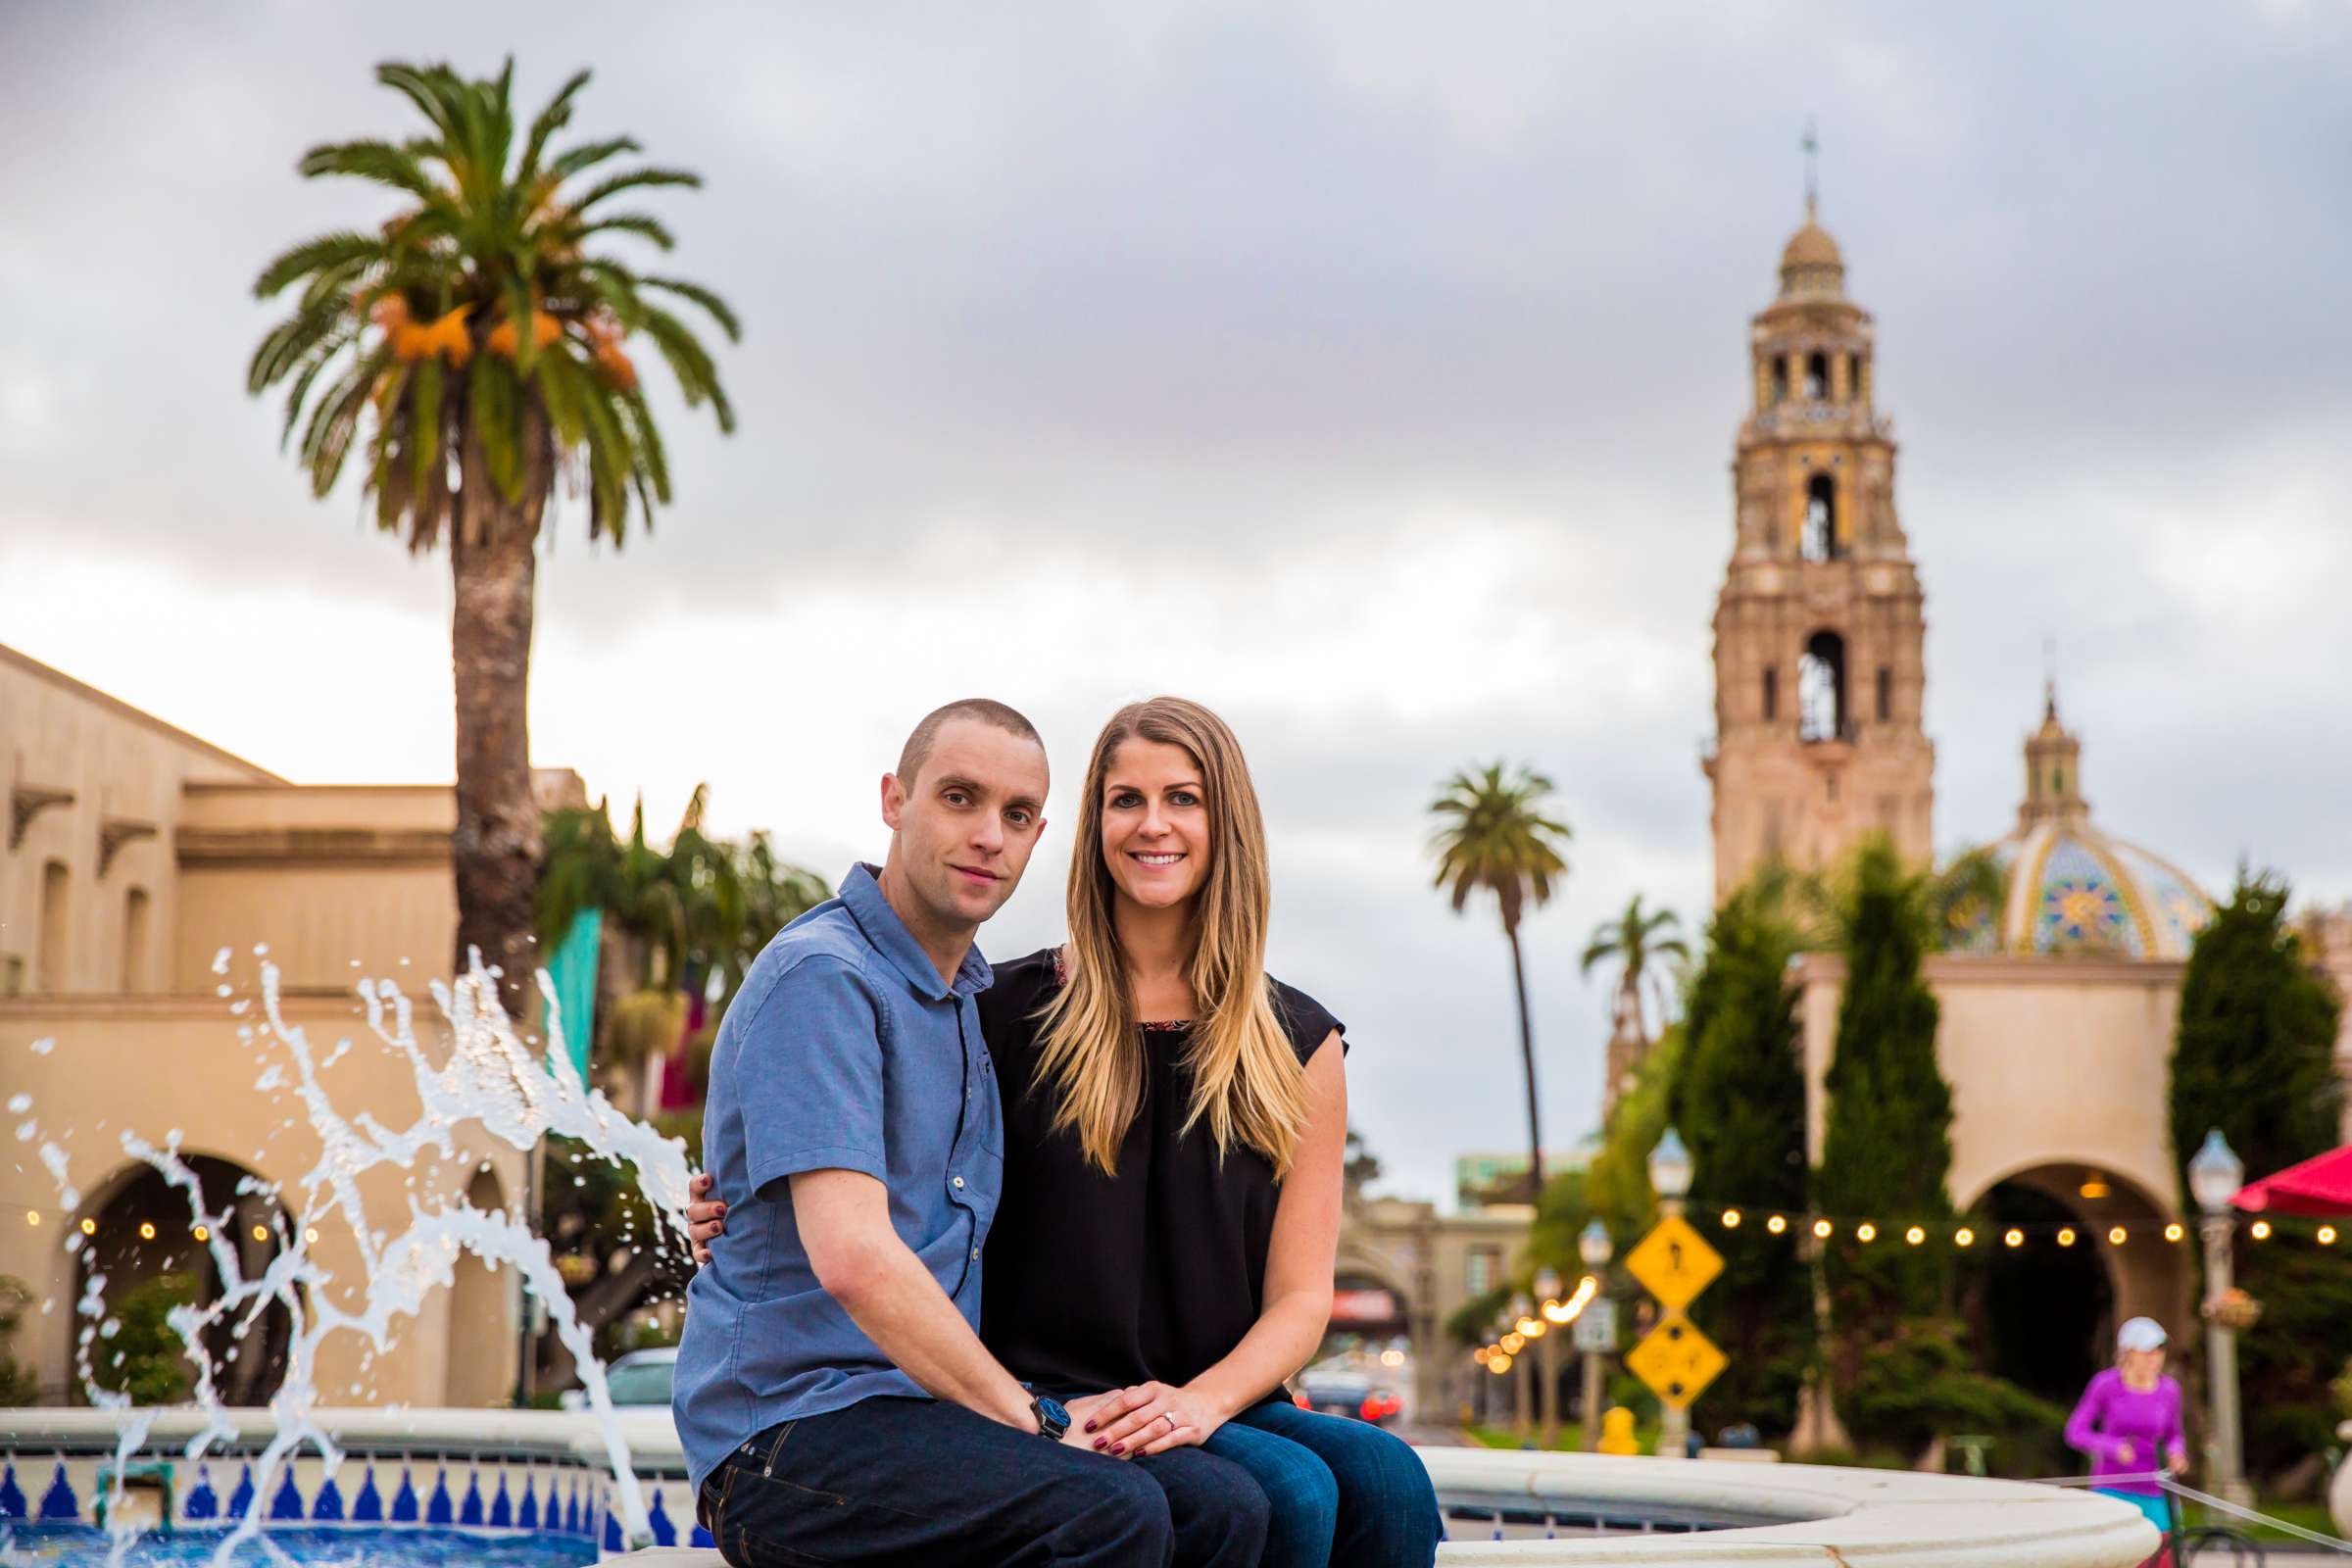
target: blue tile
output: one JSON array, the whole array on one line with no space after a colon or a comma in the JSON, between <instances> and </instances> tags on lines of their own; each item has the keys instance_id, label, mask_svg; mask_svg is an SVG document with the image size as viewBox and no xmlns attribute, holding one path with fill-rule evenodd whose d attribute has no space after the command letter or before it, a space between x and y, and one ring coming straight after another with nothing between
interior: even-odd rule
<instances>
[{"instance_id":1,"label":"blue tile","mask_svg":"<svg viewBox=\"0 0 2352 1568\"><path fill-rule=\"evenodd\" d=\"M615 1513L606 1513L602 1542L604 1550L610 1553L618 1554L626 1548Z\"/></svg>"},{"instance_id":2,"label":"blue tile","mask_svg":"<svg viewBox=\"0 0 2352 1568\"><path fill-rule=\"evenodd\" d=\"M517 1529L536 1530L540 1527L540 1513L536 1484L537 1479L534 1473L526 1469L524 1477L523 1496L516 1520Z\"/></svg>"},{"instance_id":3,"label":"blue tile","mask_svg":"<svg viewBox=\"0 0 2352 1568\"><path fill-rule=\"evenodd\" d=\"M43 1521L74 1521L80 1517L78 1501L69 1482L65 1465L61 1459L56 1466L53 1479L40 1503L39 1519Z\"/></svg>"},{"instance_id":4,"label":"blue tile","mask_svg":"<svg viewBox=\"0 0 2352 1568\"><path fill-rule=\"evenodd\" d=\"M229 1515L241 1519L249 1514L255 1501L256 1492L250 1462L241 1467L240 1481L232 1495L229 1506Z\"/></svg>"},{"instance_id":5,"label":"blue tile","mask_svg":"<svg viewBox=\"0 0 2352 1568\"><path fill-rule=\"evenodd\" d=\"M187 1495L182 1512L182 1518L189 1521L210 1520L219 1518L220 1506L219 1497L210 1478L209 1466L200 1465L195 1484Z\"/></svg>"},{"instance_id":6,"label":"blue tile","mask_svg":"<svg viewBox=\"0 0 2352 1568\"><path fill-rule=\"evenodd\" d=\"M587 1534L581 1512L576 1481L568 1490L564 1515L565 1534L577 1536Z\"/></svg>"},{"instance_id":7,"label":"blue tile","mask_svg":"<svg viewBox=\"0 0 2352 1568\"><path fill-rule=\"evenodd\" d=\"M654 1491L649 1508L649 1523L656 1544L660 1546L674 1546L676 1543L676 1532L663 1509L661 1489L657 1487Z\"/></svg>"},{"instance_id":8,"label":"blue tile","mask_svg":"<svg viewBox=\"0 0 2352 1568\"><path fill-rule=\"evenodd\" d=\"M26 1517L26 1500L18 1483L13 1462L9 1462L0 1473L0 1520L21 1520Z\"/></svg>"},{"instance_id":9,"label":"blue tile","mask_svg":"<svg viewBox=\"0 0 2352 1568\"><path fill-rule=\"evenodd\" d=\"M290 1462L282 1473L281 1485L271 1500L269 1517L273 1521L301 1521L304 1517L302 1501L294 1480Z\"/></svg>"},{"instance_id":10,"label":"blue tile","mask_svg":"<svg viewBox=\"0 0 2352 1568\"><path fill-rule=\"evenodd\" d=\"M514 1527L514 1511L508 1489L506 1471L502 1468L499 1473L498 1488L489 1509L488 1524L493 1529L509 1529Z\"/></svg>"},{"instance_id":11,"label":"blue tile","mask_svg":"<svg viewBox=\"0 0 2352 1568\"><path fill-rule=\"evenodd\" d=\"M434 1488L426 1507L425 1522L429 1525L451 1525L455 1517L453 1503L448 1489L445 1468L437 1468Z\"/></svg>"},{"instance_id":12,"label":"blue tile","mask_svg":"<svg viewBox=\"0 0 2352 1568\"><path fill-rule=\"evenodd\" d=\"M414 1524L419 1519L419 1502L414 1487L409 1467L404 1464L399 1488L392 1508L391 1519L394 1524Z\"/></svg>"},{"instance_id":13,"label":"blue tile","mask_svg":"<svg viewBox=\"0 0 2352 1568\"><path fill-rule=\"evenodd\" d=\"M355 1522L369 1523L381 1523L384 1517L384 1509L371 1462L367 1467L362 1488L354 1503L352 1517Z\"/></svg>"},{"instance_id":14,"label":"blue tile","mask_svg":"<svg viewBox=\"0 0 2352 1568\"><path fill-rule=\"evenodd\" d=\"M344 1518L344 1505L336 1481L324 1478L313 1499L310 1516L314 1522L341 1522Z\"/></svg>"},{"instance_id":15,"label":"blue tile","mask_svg":"<svg viewBox=\"0 0 2352 1568\"><path fill-rule=\"evenodd\" d=\"M485 1522L484 1505L478 1487L478 1470L469 1469L467 1491L457 1522L467 1528L481 1528Z\"/></svg>"},{"instance_id":16,"label":"blue tile","mask_svg":"<svg viewBox=\"0 0 2352 1568\"><path fill-rule=\"evenodd\" d=\"M714 1538L698 1522L690 1533L689 1545L698 1548L715 1548L716 1544Z\"/></svg>"}]
</instances>

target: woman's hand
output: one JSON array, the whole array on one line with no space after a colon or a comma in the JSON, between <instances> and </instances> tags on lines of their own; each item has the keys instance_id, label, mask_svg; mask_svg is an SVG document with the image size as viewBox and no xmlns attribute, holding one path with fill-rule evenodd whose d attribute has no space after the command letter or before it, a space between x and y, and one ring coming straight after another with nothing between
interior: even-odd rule
<instances>
[{"instance_id":1,"label":"woman's hand","mask_svg":"<svg viewBox=\"0 0 2352 1568\"><path fill-rule=\"evenodd\" d=\"M2136 1452L2135 1445L2128 1440L2117 1440L2114 1452L2116 1462L2128 1466L2135 1462Z\"/></svg>"},{"instance_id":2,"label":"woman's hand","mask_svg":"<svg viewBox=\"0 0 2352 1568\"><path fill-rule=\"evenodd\" d=\"M1095 1446L1115 1456L1130 1457L1160 1453L1176 1446L1201 1444L1223 1424L1233 1413L1209 1396L1189 1387L1176 1387L1150 1381L1121 1393L1126 1412L1105 1424L1098 1416Z\"/></svg>"},{"instance_id":3,"label":"woman's hand","mask_svg":"<svg viewBox=\"0 0 2352 1568\"><path fill-rule=\"evenodd\" d=\"M2176 1477L2185 1475L2189 1466L2188 1455L2183 1445L2177 1443L2168 1447L2167 1454L2170 1473Z\"/></svg>"},{"instance_id":4,"label":"woman's hand","mask_svg":"<svg viewBox=\"0 0 2352 1568\"><path fill-rule=\"evenodd\" d=\"M1060 1443L1101 1453L1107 1457L1126 1458L1126 1454L1113 1455L1094 1434L1143 1402L1146 1396L1140 1390L1116 1389L1099 1395L1080 1396L1062 1402L1071 1422Z\"/></svg>"},{"instance_id":5,"label":"woman's hand","mask_svg":"<svg viewBox=\"0 0 2352 1568\"><path fill-rule=\"evenodd\" d=\"M710 1174L705 1170L694 1175L690 1183L690 1201L685 1210L690 1223L693 1258L698 1265L708 1265L711 1260L710 1241L724 1232L725 1201L710 1198L714 1182Z\"/></svg>"}]
</instances>

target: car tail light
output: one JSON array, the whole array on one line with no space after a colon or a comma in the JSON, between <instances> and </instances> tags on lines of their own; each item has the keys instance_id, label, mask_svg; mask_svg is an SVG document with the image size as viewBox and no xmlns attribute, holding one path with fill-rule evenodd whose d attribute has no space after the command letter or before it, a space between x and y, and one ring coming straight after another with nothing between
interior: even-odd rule
<instances>
[{"instance_id":1,"label":"car tail light","mask_svg":"<svg viewBox=\"0 0 2352 1568\"><path fill-rule=\"evenodd\" d=\"M1297 1408L1311 1410L1312 1405L1308 1396L1303 1393L1298 1393L1293 1396L1292 1401Z\"/></svg>"}]
</instances>

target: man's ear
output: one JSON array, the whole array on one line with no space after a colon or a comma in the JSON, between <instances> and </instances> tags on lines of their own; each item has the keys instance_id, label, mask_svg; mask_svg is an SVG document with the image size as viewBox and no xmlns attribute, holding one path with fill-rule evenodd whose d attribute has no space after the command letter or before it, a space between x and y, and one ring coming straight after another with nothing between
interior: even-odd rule
<instances>
[{"instance_id":1,"label":"man's ear","mask_svg":"<svg viewBox=\"0 0 2352 1568\"><path fill-rule=\"evenodd\" d=\"M906 796L895 774L887 772L881 776L880 787L881 815L884 822L894 832L899 829Z\"/></svg>"}]
</instances>

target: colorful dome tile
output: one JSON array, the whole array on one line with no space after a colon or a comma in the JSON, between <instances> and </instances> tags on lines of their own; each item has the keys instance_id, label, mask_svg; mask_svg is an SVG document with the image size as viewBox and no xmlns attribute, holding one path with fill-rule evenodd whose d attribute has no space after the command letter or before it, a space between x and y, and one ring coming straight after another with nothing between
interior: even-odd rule
<instances>
[{"instance_id":1,"label":"colorful dome tile","mask_svg":"<svg viewBox=\"0 0 2352 1568\"><path fill-rule=\"evenodd\" d=\"M2010 883L1997 927L1987 911L1964 911L1947 937L1947 949L1958 952L2185 959L2197 931L2211 918L2212 905L2183 872L2150 852L2104 834L2082 815L2038 822L1991 847Z\"/></svg>"}]
</instances>

